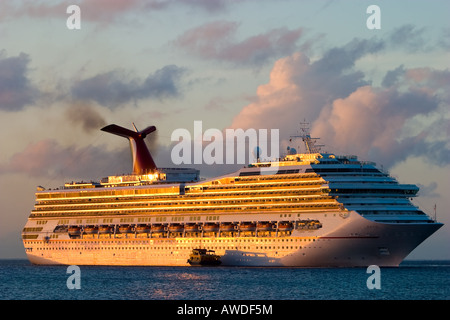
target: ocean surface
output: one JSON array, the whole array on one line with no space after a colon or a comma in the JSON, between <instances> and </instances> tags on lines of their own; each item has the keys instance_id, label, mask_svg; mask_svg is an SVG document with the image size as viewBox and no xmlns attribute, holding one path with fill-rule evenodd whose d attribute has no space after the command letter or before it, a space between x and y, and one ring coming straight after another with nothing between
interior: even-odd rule
<instances>
[{"instance_id":1,"label":"ocean surface","mask_svg":"<svg viewBox=\"0 0 450 320\"><path fill-rule=\"evenodd\" d=\"M80 266L78 279L71 278L72 272L67 273L67 266L33 266L26 260L0 260L0 300L160 300L374 300L450 300L450 261L405 261L397 268L380 268L379 281L380 289L369 289L367 283L372 274L367 272L366 268L298 268L212 267L116 267ZM80 289L68 289L68 282L73 285L79 283Z\"/></svg>"}]
</instances>

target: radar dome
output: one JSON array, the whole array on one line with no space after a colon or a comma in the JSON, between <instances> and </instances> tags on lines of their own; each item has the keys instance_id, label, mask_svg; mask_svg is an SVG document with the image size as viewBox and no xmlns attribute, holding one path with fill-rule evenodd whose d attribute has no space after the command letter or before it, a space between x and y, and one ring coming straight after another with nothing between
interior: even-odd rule
<instances>
[{"instance_id":1,"label":"radar dome","mask_svg":"<svg viewBox=\"0 0 450 320\"><path fill-rule=\"evenodd\" d=\"M258 146L257 146L253 149L253 153L252 151L254 157L257 159L259 159L261 154L261 148Z\"/></svg>"}]
</instances>

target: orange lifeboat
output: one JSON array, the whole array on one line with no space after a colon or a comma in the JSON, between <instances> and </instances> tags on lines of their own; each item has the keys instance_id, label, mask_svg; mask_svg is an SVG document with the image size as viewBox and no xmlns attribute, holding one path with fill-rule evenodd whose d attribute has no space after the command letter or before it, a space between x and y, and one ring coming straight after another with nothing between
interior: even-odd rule
<instances>
[{"instance_id":1,"label":"orange lifeboat","mask_svg":"<svg viewBox=\"0 0 450 320\"><path fill-rule=\"evenodd\" d=\"M154 233L162 233L166 231L165 228L165 226L161 224L153 224L151 227L151 232Z\"/></svg>"},{"instance_id":2,"label":"orange lifeboat","mask_svg":"<svg viewBox=\"0 0 450 320\"><path fill-rule=\"evenodd\" d=\"M236 228L235 224L226 222L225 223L221 223L220 226L220 231L223 232L228 232L235 231L236 229Z\"/></svg>"},{"instance_id":3,"label":"orange lifeboat","mask_svg":"<svg viewBox=\"0 0 450 320\"><path fill-rule=\"evenodd\" d=\"M256 224L252 222L244 222L239 225L239 229L242 231L255 231L256 229Z\"/></svg>"},{"instance_id":4,"label":"orange lifeboat","mask_svg":"<svg viewBox=\"0 0 450 320\"><path fill-rule=\"evenodd\" d=\"M129 225L120 225L119 228L119 232L122 233L132 233L132 227Z\"/></svg>"},{"instance_id":5,"label":"orange lifeboat","mask_svg":"<svg viewBox=\"0 0 450 320\"><path fill-rule=\"evenodd\" d=\"M273 229L273 224L269 222L258 222L257 225L257 230L260 231L272 231Z\"/></svg>"},{"instance_id":6,"label":"orange lifeboat","mask_svg":"<svg viewBox=\"0 0 450 320\"><path fill-rule=\"evenodd\" d=\"M185 231L188 232L199 232L200 228L199 230L199 225L195 224L188 224L186 225L185 226Z\"/></svg>"},{"instance_id":7,"label":"orange lifeboat","mask_svg":"<svg viewBox=\"0 0 450 320\"><path fill-rule=\"evenodd\" d=\"M101 225L98 229L99 233L102 234L107 234L112 233L112 227L107 225Z\"/></svg>"},{"instance_id":8,"label":"orange lifeboat","mask_svg":"<svg viewBox=\"0 0 450 320\"><path fill-rule=\"evenodd\" d=\"M84 228L84 232L87 234L96 234L98 231L98 227L96 226L85 226Z\"/></svg>"},{"instance_id":9,"label":"orange lifeboat","mask_svg":"<svg viewBox=\"0 0 450 320\"><path fill-rule=\"evenodd\" d=\"M178 232L183 232L184 228L185 227L181 224L173 224L171 225L170 225L168 229L170 231L168 232L180 233Z\"/></svg>"},{"instance_id":10,"label":"orange lifeboat","mask_svg":"<svg viewBox=\"0 0 450 320\"><path fill-rule=\"evenodd\" d=\"M278 223L278 230L281 231L291 231L293 228L293 226L291 222L283 221L282 221Z\"/></svg>"},{"instance_id":11,"label":"orange lifeboat","mask_svg":"<svg viewBox=\"0 0 450 320\"><path fill-rule=\"evenodd\" d=\"M215 232L219 231L219 225L216 223L206 223L203 227L203 231L208 232Z\"/></svg>"},{"instance_id":12,"label":"orange lifeboat","mask_svg":"<svg viewBox=\"0 0 450 320\"><path fill-rule=\"evenodd\" d=\"M138 233L149 233L150 231L150 226L145 224L139 224L138 226L137 224L136 231Z\"/></svg>"},{"instance_id":13,"label":"orange lifeboat","mask_svg":"<svg viewBox=\"0 0 450 320\"><path fill-rule=\"evenodd\" d=\"M72 226L68 228L69 237L70 236L79 236L81 233L81 228L77 226Z\"/></svg>"}]
</instances>

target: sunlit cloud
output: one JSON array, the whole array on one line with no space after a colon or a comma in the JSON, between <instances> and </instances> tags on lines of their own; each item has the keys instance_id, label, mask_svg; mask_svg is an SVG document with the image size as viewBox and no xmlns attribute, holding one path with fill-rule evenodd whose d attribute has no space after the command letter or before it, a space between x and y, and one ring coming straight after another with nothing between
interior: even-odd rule
<instances>
[{"instance_id":1,"label":"sunlit cloud","mask_svg":"<svg viewBox=\"0 0 450 320\"><path fill-rule=\"evenodd\" d=\"M355 39L341 47L337 47L327 50L322 57L313 62L303 53L299 52L277 61L272 69L269 83L259 86L254 101L243 108L239 114L235 117L231 126L235 128L282 128L281 137L285 141L298 130L298 124L303 118L311 123L313 134L321 138L321 142L325 143L329 151L340 153L355 153L364 158L374 160L390 167L410 156L424 156L432 163L442 166L450 164L450 144L444 134L436 135L436 130L448 133L449 123L448 112L450 101L447 89L450 85L450 71L430 68L407 68L402 65L387 72L382 82L382 87L373 86L362 71L355 69L355 62L366 55L383 51L387 44L382 40L372 41ZM410 130L410 122L422 118L421 127Z\"/></svg>"}]
</instances>

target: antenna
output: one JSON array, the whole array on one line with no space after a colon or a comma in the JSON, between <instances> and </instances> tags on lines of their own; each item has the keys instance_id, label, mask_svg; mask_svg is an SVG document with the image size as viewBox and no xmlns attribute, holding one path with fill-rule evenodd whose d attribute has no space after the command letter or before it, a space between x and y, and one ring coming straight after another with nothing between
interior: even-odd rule
<instances>
[{"instance_id":1,"label":"antenna","mask_svg":"<svg viewBox=\"0 0 450 320\"><path fill-rule=\"evenodd\" d=\"M156 165L146 145L144 140L148 134L156 130L156 126L150 126L139 132L133 122L134 131L124 128L114 124L108 125L100 130L111 133L128 139L130 143L131 150L133 162L133 174L144 174L156 171L157 169Z\"/></svg>"},{"instance_id":2,"label":"antenna","mask_svg":"<svg viewBox=\"0 0 450 320\"><path fill-rule=\"evenodd\" d=\"M321 147L325 146L323 145L316 145L316 140L321 139L319 138L313 138L310 136L309 127L309 123L307 123L305 119L305 121L300 123L300 135L294 135L289 137L294 138L302 138L306 148L306 153L320 153L321 151Z\"/></svg>"}]
</instances>

